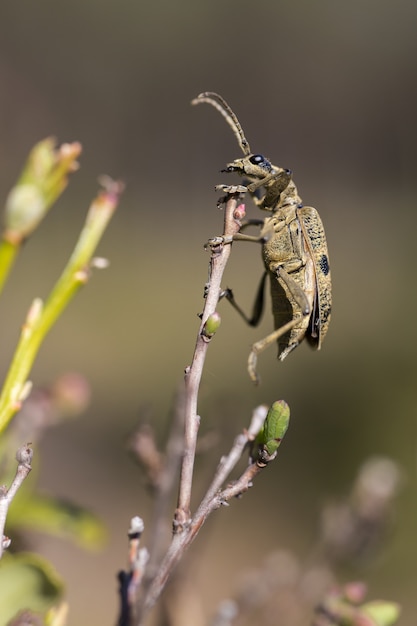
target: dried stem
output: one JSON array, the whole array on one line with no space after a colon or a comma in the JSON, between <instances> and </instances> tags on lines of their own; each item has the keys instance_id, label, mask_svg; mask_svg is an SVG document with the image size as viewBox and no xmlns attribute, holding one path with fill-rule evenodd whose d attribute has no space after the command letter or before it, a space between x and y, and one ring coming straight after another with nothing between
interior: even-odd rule
<instances>
[{"instance_id":1,"label":"dried stem","mask_svg":"<svg viewBox=\"0 0 417 626\"><path fill-rule=\"evenodd\" d=\"M184 389L177 391L165 455L155 488L155 500L152 523L148 543L150 558L146 570L145 578L142 584L142 596L145 597L154 576L169 544L170 538L170 525L167 517L173 494L178 482L178 472L182 458L184 441L184 404L185 398Z\"/></svg>"},{"instance_id":2,"label":"dried stem","mask_svg":"<svg viewBox=\"0 0 417 626\"><path fill-rule=\"evenodd\" d=\"M201 324L198 334L192 364L185 372L185 442L183 460L181 471L178 503L175 515L175 533L181 533L190 524L190 506L193 472L198 430L200 421L197 410L198 393L209 342L208 338L203 333L204 326L208 318L215 312L221 290L221 282L224 271L231 252L231 243L226 245L220 244L211 248L212 254L210 261L209 282ZM241 224L235 217L239 193L229 195L225 208L224 231L222 239L231 242L234 235L238 232Z\"/></svg>"},{"instance_id":3,"label":"dried stem","mask_svg":"<svg viewBox=\"0 0 417 626\"><path fill-rule=\"evenodd\" d=\"M140 542L144 527L143 520L137 516L131 519L128 534L129 545L128 556L128 570L119 572L118 577L119 583L120 605L120 612L117 626L132 626L133 624L135 605L135 600L138 588L141 584L149 557L148 549L144 548L140 548Z\"/></svg>"},{"instance_id":4,"label":"dried stem","mask_svg":"<svg viewBox=\"0 0 417 626\"><path fill-rule=\"evenodd\" d=\"M231 242L241 226L239 219L244 216L243 207L237 204L243 188L226 188L227 193L223 236L210 240L211 255L209 273L209 283L207 287L205 304L197 339L192 364L185 372L184 427L184 449L180 479L178 503L174 518L172 541L155 576L150 573L151 579L149 586L143 590L136 615L137 624L141 624L144 615L156 602L173 570L197 535L210 513L250 488L255 477L276 455L276 451L262 462L253 459L237 481L223 488L224 484L240 459L245 448L253 442L263 427L268 410L266 406L260 406L254 411L249 429L237 436L229 453L221 459L211 484L192 518L190 510L193 472L200 418L197 413L197 406L199 387L208 346L212 333L207 331L209 318L215 314L221 291L221 281L225 267L231 252Z\"/></svg>"},{"instance_id":5,"label":"dried stem","mask_svg":"<svg viewBox=\"0 0 417 626\"><path fill-rule=\"evenodd\" d=\"M221 487L239 461L246 446L252 443L261 428L268 409L264 406L259 406L254 412L249 429L237 436L228 455L221 459L214 478L208 490L186 530L180 534L175 534L170 547L162 563L158 573L151 585L145 601L145 609L150 609L155 603L162 591L173 569L180 560L186 550L192 543L208 516L215 510L224 505L232 498L244 492L249 489L255 476L264 468L256 462L253 462L247 467L238 480L221 491Z\"/></svg>"},{"instance_id":6,"label":"dried stem","mask_svg":"<svg viewBox=\"0 0 417 626\"><path fill-rule=\"evenodd\" d=\"M0 558L2 557L3 551L6 548L10 545L10 540L3 534L9 507L18 490L31 470L31 463L33 452L29 445L31 444L27 444L19 449L16 454L16 459L18 463L16 474L8 490L4 485L0 490Z\"/></svg>"},{"instance_id":7,"label":"dried stem","mask_svg":"<svg viewBox=\"0 0 417 626\"><path fill-rule=\"evenodd\" d=\"M241 224L239 219L244 216L243 208L237 206L241 196L242 188L232 188L226 198L223 236L209 242L211 253L209 272L209 282L206 288L205 303L191 366L186 369L184 398L181 412L184 417L184 440L178 500L174 520L174 536L157 574L148 586L145 581L145 588L139 601L137 615L139 625L144 612L153 606L160 594L172 570L181 557L184 551L193 540L208 514L206 504L201 510L197 518L191 519L190 505L194 464L200 419L197 413L198 393L207 351L211 336L204 332L207 320L215 313L221 290L222 277L231 252L231 243L235 234L239 231ZM208 493L209 501L213 500L213 495L224 481L217 471L219 487L211 485ZM238 440L242 451L250 435L245 434ZM211 510L221 505L219 501ZM154 564L154 554L150 557ZM236 456L236 462L242 452ZM153 575L151 566L149 574Z\"/></svg>"}]
</instances>

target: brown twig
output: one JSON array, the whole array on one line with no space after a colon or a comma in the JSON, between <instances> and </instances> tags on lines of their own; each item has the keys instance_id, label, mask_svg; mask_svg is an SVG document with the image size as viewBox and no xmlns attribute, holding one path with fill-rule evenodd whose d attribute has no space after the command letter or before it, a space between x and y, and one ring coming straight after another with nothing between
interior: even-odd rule
<instances>
[{"instance_id":1,"label":"brown twig","mask_svg":"<svg viewBox=\"0 0 417 626\"><path fill-rule=\"evenodd\" d=\"M183 451L184 429L184 392L182 388L177 393L175 401L164 461L159 476L157 485L150 538L148 542L150 557L145 577L142 587L144 597L155 574L169 543L170 535L169 523L167 519L168 509L172 504L172 497L174 490L177 486L178 474Z\"/></svg>"},{"instance_id":2,"label":"brown twig","mask_svg":"<svg viewBox=\"0 0 417 626\"><path fill-rule=\"evenodd\" d=\"M120 610L117 626L133 626L135 615L136 596L138 589L141 584L149 557L148 549L144 548L140 548L140 542L144 527L143 520L139 517L135 517L131 519L128 534L129 547L128 554L128 571L119 571L118 578L119 582Z\"/></svg>"},{"instance_id":3,"label":"brown twig","mask_svg":"<svg viewBox=\"0 0 417 626\"><path fill-rule=\"evenodd\" d=\"M16 474L8 490L5 485L0 488L0 559L2 556L4 548L5 550L10 544L10 539L3 534L9 507L18 490L31 470L31 462L33 454L33 450L29 446L31 444L27 444L19 449L16 454L16 459L18 463Z\"/></svg>"},{"instance_id":4,"label":"brown twig","mask_svg":"<svg viewBox=\"0 0 417 626\"><path fill-rule=\"evenodd\" d=\"M184 445L177 508L174 516L172 541L161 563L158 571L144 591L138 605L137 624L141 624L144 615L156 602L173 570L197 535L210 513L228 502L232 498L241 494L250 488L255 477L265 466L267 461L261 464L254 459L246 468L238 480L222 489L230 474L240 459L245 448L254 441L263 426L267 412L267 407L261 406L255 409L249 428L237 436L229 453L221 459L212 482L194 515L191 517L190 506L194 464L200 419L197 413L197 404L199 388L209 342L213 332L207 332L207 321L213 318L220 295L222 276L231 252L231 244L241 225L240 220L244 215L244 207L238 204L243 188L227 188L223 236L208 241L211 251L209 274L209 282L206 293L206 299L191 366L185 371L184 424Z\"/></svg>"},{"instance_id":5,"label":"brown twig","mask_svg":"<svg viewBox=\"0 0 417 626\"><path fill-rule=\"evenodd\" d=\"M237 205L244 187L227 188L228 194L225 198L224 232L222 236L209 241L211 253L209 272L209 282L206 288L204 309L201 318L201 323L198 333L192 363L186 370L182 411L178 407L176 413L184 416L184 432L179 492L176 512L174 518L174 536L157 574L149 584L148 576L138 603L137 618L140 625L145 610L151 607L159 596L173 568L204 522L205 516L201 520L197 519L197 525L191 529L191 518L190 505L194 464L200 418L197 414L197 402L199 388L208 347L212 334L205 332L207 320L215 314L221 291L221 280L231 252L231 245L234 235L239 231L244 213L244 205ZM247 436L240 439L242 448L247 444ZM212 485L208 493L213 494L216 490ZM166 502L166 493L160 493L161 498ZM148 571L151 578L154 568L150 567ZM151 562L155 564L155 555L151 555ZM178 458L176 453L170 455ZM219 483L219 488L224 480Z\"/></svg>"},{"instance_id":6,"label":"brown twig","mask_svg":"<svg viewBox=\"0 0 417 626\"><path fill-rule=\"evenodd\" d=\"M210 259L209 282L200 328L198 334L192 364L185 372L185 439L184 452L180 480L178 503L174 523L175 527L174 532L179 534L185 530L190 522L191 515L190 506L193 472L197 438L200 420L197 410L198 393L209 341L203 330L208 318L215 313L221 290L221 282L224 271L231 252L231 242L235 234L240 230L241 222L235 217L237 206L237 201L240 196L239 192L228 195L225 207L224 232L217 245L211 245L212 254Z\"/></svg>"},{"instance_id":7,"label":"brown twig","mask_svg":"<svg viewBox=\"0 0 417 626\"><path fill-rule=\"evenodd\" d=\"M228 500L246 491L252 484L253 479L264 467L253 462L249 465L238 480L221 491L221 487L239 461L246 446L252 443L262 426L267 412L267 407L262 405L254 411L249 429L237 436L228 455L221 459L212 482L207 492L193 517L190 521L186 530L180 534L174 534L171 545L149 590L145 604L145 609L150 609L155 603L162 591L173 569L180 560L197 535L209 515L221 506L227 504Z\"/></svg>"},{"instance_id":8,"label":"brown twig","mask_svg":"<svg viewBox=\"0 0 417 626\"><path fill-rule=\"evenodd\" d=\"M135 619L140 623L143 610L143 605L150 586L170 542L170 525L167 514L172 502L173 492L177 485L178 473L183 451L184 427L184 391L181 386L176 395L170 423L170 430L164 455L158 450L154 435L149 425L143 423L130 439L130 448L147 473L150 486L154 495L153 520L149 526L150 534L148 541L149 553L149 558L135 603ZM125 611L126 603L121 592L121 614ZM125 582L125 576L123 572L119 577L121 591ZM133 612L129 606L129 615Z\"/></svg>"}]
</instances>

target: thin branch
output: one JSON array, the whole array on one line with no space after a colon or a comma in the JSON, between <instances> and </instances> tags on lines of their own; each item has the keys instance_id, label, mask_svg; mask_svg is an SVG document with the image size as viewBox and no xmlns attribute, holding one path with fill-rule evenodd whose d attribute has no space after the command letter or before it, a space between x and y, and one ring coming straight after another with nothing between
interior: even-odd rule
<instances>
[{"instance_id":1,"label":"thin branch","mask_svg":"<svg viewBox=\"0 0 417 626\"><path fill-rule=\"evenodd\" d=\"M156 559L153 553L151 557L152 566L148 570L149 579L144 582L143 592L138 601L137 618L140 625L144 611L151 607L159 596L168 577L189 542L185 541L189 534L191 522L190 504L194 464L200 418L197 414L197 401L202 372L209 343L219 322L216 309L220 294L222 277L231 252L231 245L234 236L242 226L240 221L244 216L244 206L238 203L245 188L239 186L223 189L228 194L224 199L225 207L223 236L210 240L208 244L211 251L209 271L209 279L205 294L205 304L197 337L192 363L186 370L184 392L176 412L177 425L174 429L175 441L177 440L177 427L180 422L179 413L184 417L184 435L182 443L182 463L177 507L174 518L174 536L157 575L152 581ZM173 461L170 468L172 470L178 456L174 450L171 454ZM163 508L165 508L166 495L161 492L160 497L164 499ZM159 530L154 534L154 538L160 534L160 523ZM173 484L168 481L170 491ZM209 322L212 330L208 331ZM243 447L248 440L244 439Z\"/></svg>"},{"instance_id":2,"label":"thin branch","mask_svg":"<svg viewBox=\"0 0 417 626\"><path fill-rule=\"evenodd\" d=\"M212 481L193 518L190 511L193 471L200 418L197 413L197 404L199 388L209 342L216 331L220 321L216 308L221 292L221 282L225 267L231 252L231 244L241 225L240 221L244 216L244 206L237 203L246 188L239 186L222 188L228 194L223 201L225 205L224 235L210 240L208 244L211 250L209 273L209 283L206 288L206 300L197 339L192 364L185 372L184 435L184 451L181 470L178 503L174 516L172 541L162 561L155 577L151 578L149 586L138 601L137 624L141 624L145 613L154 606L173 570L197 535L210 513L222 506L227 504L230 499L243 493L251 487L254 479L268 463L276 457L277 449L288 426L289 408L282 400L274 403L269 410L264 406L258 407L254 412L249 428L237 436L228 455L221 459ZM252 460L238 480L222 489L224 484L240 459L246 447L256 444L257 458Z\"/></svg>"},{"instance_id":3,"label":"thin branch","mask_svg":"<svg viewBox=\"0 0 417 626\"><path fill-rule=\"evenodd\" d=\"M18 490L31 470L31 462L33 454L33 450L28 446L31 444L27 444L19 449L16 454L16 459L18 463L16 474L8 490L4 485L0 490L0 558L2 557L3 551L6 548L10 545L10 539L4 535L4 530L9 507Z\"/></svg>"},{"instance_id":4,"label":"thin branch","mask_svg":"<svg viewBox=\"0 0 417 626\"><path fill-rule=\"evenodd\" d=\"M227 456L222 457L219 464L212 482L208 490L196 512L193 522L201 517L207 518L206 511L210 504L216 496L241 457L244 450L248 443L253 442L263 425L267 412L267 406L261 405L254 410L249 428L236 437L232 448Z\"/></svg>"},{"instance_id":5,"label":"thin branch","mask_svg":"<svg viewBox=\"0 0 417 626\"><path fill-rule=\"evenodd\" d=\"M167 533L167 519L168 507L171 506L173 493L177 487L178 479L178 472L183 454L184 436L184 410L185 396L184 389L182 388L177 391L174 405L174 409L171 421L171 426L166 449L166 454L159 481L154 510L154 520L152 526L152 532L149 544L150 554L150 559L147 571L150 577L154 575L167 546L167 536L169 539L169 533ZM145 582L150 584L150 579ZM147 588L146 583L143 588Z\"/></svg>"},{"instance_id":6,"label":"thin branch","mask_svg":"<svg viewBox=\"0 0 417 626\"><path fill-rule=\"evenodd\" d=\"M14 415L20 408L27 394L28 376L41 345L49 331L73 297L83 285L87 283L91 272L96 263L92 256L118 204L120 195L123 190L123 185L102 176L101 183L104 188L91 203L83 228L73 252L63 272L51 292L45 304L37 297L30 308L0 396L0 431L4 430Z\"/></svg>"},{"instance_id":7,"label":"thin branch","mask_svg":"<svg viewBox=\"0 0 417 626\"><path fill-rule=\"evenodd\" d=\"M268 409L264 406L259 406L254 412L249 429L237 436L228 455L222 458L219 464L214 478L207 492L188 526L187 531L174 535L171 545L151 586L145 602L145 609L149 609L153 606L160 595L173 569L180 560L186 550L194 540L210 513L227 503L227 501L249 489L255 476L264 468L265 464L260 465L256 462L252 462L245 470L237 481L220 492L221 486L239 461L246 446L252 443L261 428Z\"/></svg>"},{"instance_id":8,"label":"thin branch","mask_svg":"<svg viewBox=\"0 0 417 626\"><path fill-rule=\"evenodd\" d=\"M174 523L174 532L181 533L189 525L191 516L190 505L194 463L200 418L197 413L197 404L199 388L208 347L209 339L204 333L204 327L209 317L215 313L221 290L221 281L226 265L231 253L231 242L241 226L240 221L236 219L237 201L241 194L237 191L228 195L225 208L224 231L223 235L215 244L211 243L211 253L209 276L209 281L200 329L198 333L192 364L185 372L185 445L180 480L178 503ZM238 211L239 218L242 213ZM225 241L229 245L224 245Z\"/></svg>"},{"instance_id":9,"label":"thin branch","mask_svg":"<svg viewBox=\"0 0 417 626\"><path fill-rule=\"evenodd\" d=\"M184 449L180 480L178 503L174 518L172 540L158 571L138 603L137 624L141 624L144 615L156 602L173 570L197 535L210 513L228 502L232 498L245 492L251 487L254 479L267 464L271 460L275 458L280 439L273 428L266 439L277 442L271 454L263 445L263 456L251 461L238 480L222 489L224 484L240 459L246 447L252 445L268 420L270 413L265 406L258 407L254 412L249 428L237 436L228 455L221 459L212 482L193 517L191 517L190 508L194 462L200 418L197 413L197 403L199 387L209 342L219 321L216 310L221 291L221 281L225 267L231 252L231 244L240 227L240 220L244 215L244 206L236 204L244 188L240 187L226 188L226 200L224 230L223 236L210 240L211 255L206 300L192 363L185 373L185 401L184 410L185 418Z\"/></svg>"}]
</instances>

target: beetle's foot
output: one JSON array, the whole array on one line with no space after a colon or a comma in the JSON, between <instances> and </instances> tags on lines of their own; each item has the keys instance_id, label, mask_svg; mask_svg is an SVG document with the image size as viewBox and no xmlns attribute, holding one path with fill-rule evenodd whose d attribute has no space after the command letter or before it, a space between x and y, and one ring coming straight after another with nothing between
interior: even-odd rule
<instances>
[{"instance_id":1,"label":"beetle's foot","mask_svg":"<svg viewBox=\"0 0 417 626\"><path fill-rule=\"evenodd\" d=\"M218 184L220 185L216 185L215 190L218 191L224 192L226 194L230 194L228 195L239 193L245 193L248 189L246 186L242 185L234 185Z\"/></svg>"},{"instance_id":2,"label":"beetle's foot","mask_svg":"<svg viewBox=\"0 0 417 626\"><path fill-rule=\"evenodd\" d=\"M232 290L230 288L226 288L220 292L220 296L219 299L221 299L225 297L228 301L233 301L234 303L234 298Z\"/></svg>"},{"instance_id":3,"label":"beetle's foot","mask_svg":"<svg viewBox=\"0 0 417 626\"><path fill-rule=\"evenodd\" d=\"M222 192L226 195L220 197L217 203L217 207L220 208L229 201L229 195L239 195L247 192L247 187L243 185L232 185L220 184L215 186L215 190Z\"/></svg>"},{"instance_id":4,"label":"beetle's foot","mask_svg":"<svg viewBox=\"0 0 417 626\"><path fill-rule=\"evenodd\" d=\"M226 244L230 244L233 240L233 236L218 236L216 237L210 238L204 246L204 247L206 251L209 247L213 252L213 250Z\"/></svg>"},{"instance_id":5,"label":"beetle's foot","mask_svg":"<svg viewBox=\"0 0 417 626\"><path fill-rule=\"evenodd\" d=\"M257 373L256 367L257 365L257 354L252 348L252 350L249 355L248 362L248 372L251 379L255 385L259 385L260 381L260 379Z\"/></svg>"}]
</instances>

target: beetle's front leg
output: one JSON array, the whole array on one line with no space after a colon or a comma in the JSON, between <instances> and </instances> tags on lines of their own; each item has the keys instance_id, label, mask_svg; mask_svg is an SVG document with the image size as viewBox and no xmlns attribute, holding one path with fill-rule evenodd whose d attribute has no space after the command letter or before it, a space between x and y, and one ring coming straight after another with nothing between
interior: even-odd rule
<instances>
[{"instance_id":1,"label":"beetle's front leg","mask_svg":"<svg viewBox=\"0 0 417 626\"><path fill-rule=\"evenodd\" d=\"M243 194L247 192L247 187L243 185L232 185L220 184L215 186L215 190L222 192L225 194L218 199L217 203L217 207L220 208L227 203L230 198L230 195L235 195L239 194L239 195Z\"/></svg>"},{"instance_id":2,"label":"beetle's front leg","mask_svg":"<svg viewBox=\"0 0 417 626\"><path fill-rule=\"evenodd\" d=\"M247 185L247 191L252 194L258 189L263 186L265 186L273 181L275 183L282 177L283 189L287 186L289 181L291 178L291 170L286 169L278 169L280 170L275 170L266 175L265 177L255 181Z\"/></svg>"}]
</instances>

